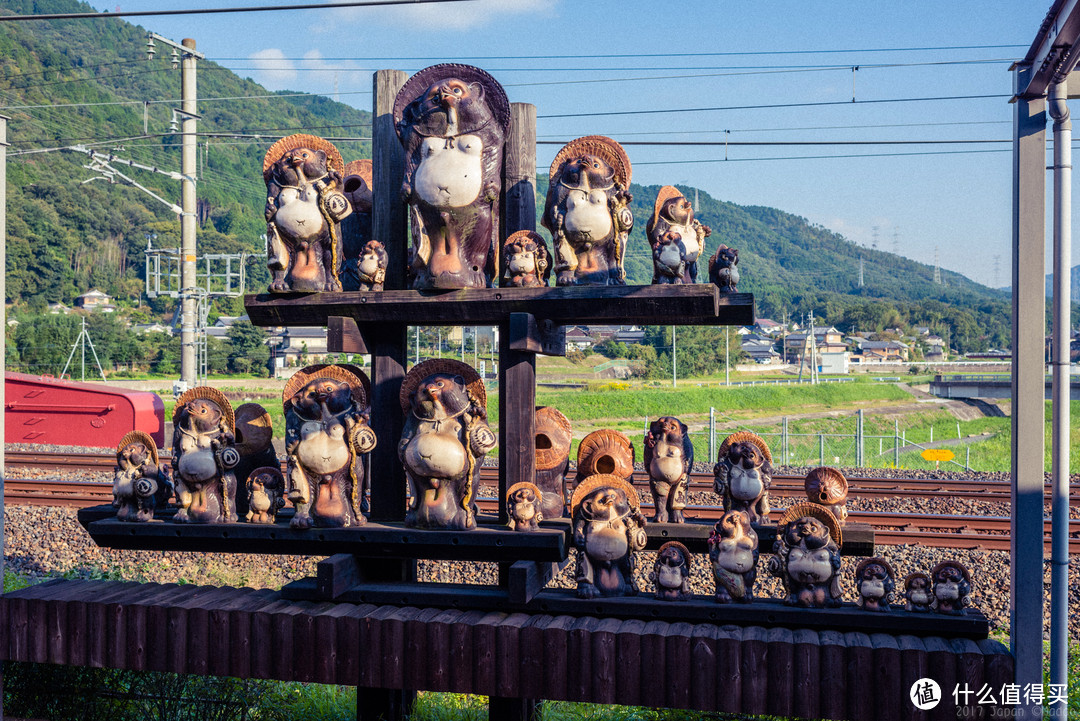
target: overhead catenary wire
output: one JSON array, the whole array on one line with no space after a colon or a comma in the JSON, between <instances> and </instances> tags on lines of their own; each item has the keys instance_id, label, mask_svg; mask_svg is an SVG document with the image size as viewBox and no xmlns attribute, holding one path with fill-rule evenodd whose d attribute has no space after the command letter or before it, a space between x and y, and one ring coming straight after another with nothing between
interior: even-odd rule
<instances>
[{"instance_id":1,"label":"overhead catenary wire","mask_svg":"<svg viewBox=\"0 0 1080 721\"><path fill-rule=\"evenodd\" d=\"M57 20L87 19L188 15L222 14L237 13L283 11L296 10L326 10L333 9L422 4L437 4L455 2L466 2L471 0L348 0L343 2L307 4L250 6L244 7L171 9L165 10L66 13L58 13L27 15L0 15L0 21Z\"/></svg>"}]
</instances>

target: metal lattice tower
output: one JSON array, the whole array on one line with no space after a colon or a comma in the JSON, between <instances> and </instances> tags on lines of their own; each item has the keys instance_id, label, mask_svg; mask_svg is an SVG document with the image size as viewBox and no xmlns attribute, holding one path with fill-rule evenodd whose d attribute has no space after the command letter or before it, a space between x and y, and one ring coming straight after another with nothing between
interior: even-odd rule
<instances>
[{"instance_id":1,"label":"metal lattice tower","mask_svg":"<svg viewBox=\"0 0 1080 721\"><path fill-rule=\"evenodd\" d=\"M878 246L879 226L872 226L872 238L871 247L873 250L877 250Z\"/></svg>"},{"instance_id":2,"label":"metal lattice tower","mask_svg":"<svg viewBox=\"0 0 1080 721\"><path fill-rule=\"evenodd\" d=\"M894 227L892 238L892 247L894 255L899 255L899 228Z\"/></svg>"},{"instance_id":3,"label":"metal lattice tower","mask_svg":"<svg viewBox=\"0 0 1080 721\"><path fill-rule=\"evenodd\" d=\"M995 288L1000 287L1000 267L1001 255L999 254L994 256L993 271L993 283Z\"/></svg>"},{"instance_id":4,"label":"metal lattice tower","mask_svg":"<svg viewBox=\"0 0 1080 721\"><path fill-rule=\"evenodd\" d=\"M860 288L864 286L864 260L860 255L859 264L859 268L858 285Z\"/></svg>"},{"instance_id":5,"label":"metal lattice tower","mask_svg":"<svg viewBox=\"0 0 1080 721\"><path fill-rule=\"evenodd\" d=\"M942 283L942 279L939 260L939 254L938 247L935 245L934 256L934 262L933 283L941 285Z\"/></svg>"}]
</instances>

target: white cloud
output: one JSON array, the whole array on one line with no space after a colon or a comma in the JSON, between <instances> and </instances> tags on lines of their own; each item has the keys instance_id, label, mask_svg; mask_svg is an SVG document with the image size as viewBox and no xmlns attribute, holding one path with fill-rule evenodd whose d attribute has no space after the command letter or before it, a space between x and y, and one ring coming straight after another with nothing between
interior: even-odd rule
<instances>
[{"instance_id":1,"label":"white cloud","mask_svg":"<svg viewBox=\"0 0 1080 721\"><path fill-rule=\"evenodd\" d=\"M503 17L526 14L548 17L552 15L558 2L547 0L468 0L460 2L441 2L374 8L341 8L333 11L337 17L345 22L355 20L371 24L394 25L404 30L473 29L485 26Z\"/></svg>"},{"instance_id":2,"label":"white cloud","mask_svg":"<svg viewBox=\"0 0 1080 721\"><path fill-rule=\"evenodd\" d=\"M297 79L296 66L280 48L267 48L251 54L249 58L257 69L255 79L261 84L272 90L278 90L287 87Z\"/></svg>"}]
</instances>

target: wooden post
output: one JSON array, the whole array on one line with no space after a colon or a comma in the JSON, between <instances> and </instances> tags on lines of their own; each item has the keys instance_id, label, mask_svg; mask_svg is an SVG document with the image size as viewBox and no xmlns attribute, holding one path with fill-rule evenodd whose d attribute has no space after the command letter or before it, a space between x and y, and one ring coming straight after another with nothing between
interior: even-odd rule
<instances>
[{"instance_id":1,"label":"wooden post","mask_svg":"<svg viewBox=\"0 0 1080 721\"><path fill-rule=\"evenodd\" d=\"M408 251L408 237L406 223L406 207L399 196L404 174L404 153L394 126L393 105L398 92L408 78L407 73L396 70L379 70L373 76L372 167L373 176L372 185L373 198L372 237L383 243L389 256L385 285L388 290L405 288Z\"/></svg>"},{"instance_id":2,"label":"wooden post","mask_svg":"<svg viewBox=\"0 0 1080 721\"><path fill-rule=\"evenodd\" d=\"M501 215L501 232L500 237L504 239L517 230L536 230L536 106L524 103L512 103L510 125L504 153L503 209Z\"/></svg>"},{"instance_id":3,"label":"wooden post","mask_svg":"<svg viewBox=\"0 0 1080 721\"><path fill-rule=\"evenodd\" d=\"M500 328L499 405L499 515L500 523L507 523L509 519L504 503L509 485L522 481L535 482L535 352L515 350L516 340L527 332L529 314L511 314L510 321Z\"/></svg>"},{"instance_id":4,"label":"wooden post","mask_svg":"<svg viewBox=\"0 0 1080 721\"><path fill-rule=\"evenodd\" d=\"M7 116L0 115L0 298L6 298L6 180ZM0 596L4 592L2 587L4 548L4 506L3 499L5 468L3 451L0 447ZM3 718L3 677L0 671L0 718ZM6 328L5 309L0 304L0 328ZM0 357L6 357L5 338L0 335ZM4 407L5 398L4 391L4 384L0 384L0 408ZM0 439L5 435L4 416L0 413Z\"/></svg>"}]
</instances>

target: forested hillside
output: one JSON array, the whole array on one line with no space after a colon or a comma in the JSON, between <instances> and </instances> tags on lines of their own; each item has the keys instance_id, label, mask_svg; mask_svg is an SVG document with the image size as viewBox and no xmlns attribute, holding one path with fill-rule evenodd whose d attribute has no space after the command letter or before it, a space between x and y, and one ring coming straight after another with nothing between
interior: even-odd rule
<instances>
[{"instance_id":1,"label":"forested hillside","mask_svg":"<svg viewBox=\"0 0 1080 721\"><path fill-rule=\"evenodd\" d=\"M95 286L129 307L139 305L147 234L158 234L157 245L176 246L180 222L164 205L134 187L104 182L82 167L87 157L68 151L43 151L80 144L166 170L179 170L179 136L169 131L173 108L179 105L180 72L171 68L168 49L159 45L155 60L146 60L146 30L118 19L0 23L0 103L9 120L7 301L25 310L42 309L50 300L66 303ZM837 234L774 208L736 206L699 192L697 216L714 230L706 245L709 255L721 241L740 250L741 290L756 293L759 317L799 318L811 309L821 322L866 331L898 326L929 325L962 351L1008 345L1008 296L942 270L943 284L933 283L933 268L886 252L862 249ZM207 60L199 62L200 252L262 252L264 188L260 175L263 154L276 137L303 130L331 138L362 138L370 133L370 114L325 98L274 93ZM659 186L633 186L635 223L626 260L630 283L649 283L653 271L644 231ZM89 6L69 0L4 0L0 12L29 13L91 11ZM145 171L123 169L140 182L174 203L180 197L179 183ZM335 141L347 160L371 155L367 141ZM266 283L262 262L252 262L248 281L253 288ZM547 178L538 178L538 210L542 208ZM858 286L860 256L865 262L863 287ZM164 301L152 308L161 314L172 310ZM707 263L702 261L698 280L706 280ZM222 305L221 310L238 310L236 301ZM682 188L693 199L693 188Z\"/></svg>"}]
</instances>

